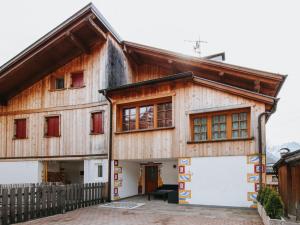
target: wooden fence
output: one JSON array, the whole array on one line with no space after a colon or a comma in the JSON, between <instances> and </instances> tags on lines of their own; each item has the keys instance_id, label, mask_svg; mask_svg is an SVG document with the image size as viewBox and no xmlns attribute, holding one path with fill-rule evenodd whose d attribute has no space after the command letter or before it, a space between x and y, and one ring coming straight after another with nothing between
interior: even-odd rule
<instances>
[{"instance_id":1,"label":"wooden fence","mask_svg":"<svg viewBox=\"0 0 300 225\"><path fill-rule=\"evenodd\" d=\"M15 223L62 213L80 208L98 204L104 201L104 184L98 183L90 183L86 184L56 185L37 185L14 188L0 188L0 224L5 225Z\"/></svg>"}]
</instances>

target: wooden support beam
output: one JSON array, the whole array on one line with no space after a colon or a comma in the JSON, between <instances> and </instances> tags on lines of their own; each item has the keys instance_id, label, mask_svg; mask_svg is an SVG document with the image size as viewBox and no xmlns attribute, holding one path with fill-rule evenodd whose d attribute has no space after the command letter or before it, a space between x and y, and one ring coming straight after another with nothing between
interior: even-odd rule
<instances>
[{"instance_id":1,"label":"wooden support beam","mask_svg":"<svg viewBox=\"0 0 300 225\"><path fill-rule=\"evenodd\" d=\"M79 48L82 52L86 54L90 54L90 49L82 43L82 41L77 38L72 32L68 31L66 34L68 38L69 37L73 44L74 42L75 46Z\"/></svg>"},{"instance_id":2,"label":"wooden support beam","mask_svg":"<svg viewBox=\"0 0 300 225\"><path fill-rule=\"evenodd\" d=\"M105 40L107 39L107 37L106 33L101 30L97 24L93 21L92 17L90 17L87 19L88 23L91 27L98 35L99 36Z\"/></svg>"},{"instance_id":3,"label":"wooden support beam","mask_svg":"<svg viewBox=\"0 0 300 225\"><path fill-rule=\"evenodd\" d=\"M254 91L259 93L261 88L260 81L261 80L255 80L254 83Z\"/></svg>"}]
</instances>

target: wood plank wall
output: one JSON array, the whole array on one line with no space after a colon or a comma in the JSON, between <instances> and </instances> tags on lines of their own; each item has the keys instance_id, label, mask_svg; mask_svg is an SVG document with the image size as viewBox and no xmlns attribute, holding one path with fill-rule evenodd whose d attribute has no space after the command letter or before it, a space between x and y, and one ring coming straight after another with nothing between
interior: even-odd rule
<instances>
[{"instance_id":1,"label":"wood plank wall","mask_svg":"<svg viewBox=\"0 0 300 225\"><path fill-rule=\"evenodd\" d=\"M0 158L7 157L52 156L102 154L107 154L108 132L108 119L104 119L104 126L105 133L98 135L90 135L90 113L94 111L104 111L104 117L108 116L108 107L104 97L99 94L98 90L104 88L106 84L105 77L106 51L106 45L99 44L94 47L89 55L82 55L50 74L10 100L7 107L0 107ZM44 118L48 115L61 115L61 137L55 138L44 138ZM18 118L28 118L28 138L23 140L13 140L14 126L14 119ZM84 79L85 87L77 89L70 88L71 76L69 74L76 71L84 71ZM50 91L51 81L52 75L65 75L66 82L66 90Z\"/></svg>"},{"instance_id":2,"label":"wood plank wall","mask_svg":"<svg viewBox=\"0 0 300 225\"><path fill-rule=\"evenodd\" d=\"M265 110L264 104L236 96L224 93L213 89L200 86L196 84L189 83L185 84L174 84L160 85L156 87L141 89L136 89L114 97L114 131L116 131L116 113L117 105L121 103L123 104L127 102L143 100L151 98L157 98L168 95L173 97L174 121L175 129L128 133L114 134L113 159L149 159L186 157L207 156L242 155L246 155L258 153L257 136L257 119L259 114ZM218 142L214 143L190 144L186 142L190 140L189 113L198 110L227 107L235 107L239 106L244 107L246 106L251 107L251 136L255 140Z\"/></svg>"}]
</instances>

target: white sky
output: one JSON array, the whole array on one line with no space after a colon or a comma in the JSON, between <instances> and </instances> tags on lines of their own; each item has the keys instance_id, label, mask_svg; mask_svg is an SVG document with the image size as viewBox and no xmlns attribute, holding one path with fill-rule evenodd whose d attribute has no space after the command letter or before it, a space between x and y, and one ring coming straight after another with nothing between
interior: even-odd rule
<instances>
[{"instance_id":1,"label":"white sky","mask_svg":"<svg viewBox=\"0 0 300 225\"><path fill-rule=\"evenodd\" d=\"M137 0L94 0L93 3L106 18L123 39L188 54L194 54L191 43L184 42L184 40L196 40L200 35L202 40L209 41L203 47L203 55L226 51L226 61L229 63L290 75L279 95L280 99L277 112L272 116L267 125L267 139L270 145L280 144L291 141L300 141L300 106L299 102L300 92L300 30L300 2L296 0L228 0L224 1L210 0L153 0L149 1ZM53 0L49 1L35 0L1 0L0 5L0 66L4 63L90 2L83 0Z\"/></svg>"}]
</instances>

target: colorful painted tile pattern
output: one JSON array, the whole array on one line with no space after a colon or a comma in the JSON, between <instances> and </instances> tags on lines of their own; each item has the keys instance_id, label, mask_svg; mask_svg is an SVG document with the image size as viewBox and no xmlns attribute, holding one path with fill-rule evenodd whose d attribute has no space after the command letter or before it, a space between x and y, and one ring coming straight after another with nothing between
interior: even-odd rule
<instances>
[{"instance_id":1,"label":"colorful painted tile pattern","mask_svg":"<svg viewBox=\"0 0 300 225\"><path fill-rule=\"evenodd\" d=\"M190 183L192 179L192 175L190 171L191 162L191 158L181 158L179 159L178 160L178 175L179 193L179 204L189 204L189 200L191 199L191 194L192 196L191 190L188 189L189 183Z\"/></svg>"}]
</instances>

